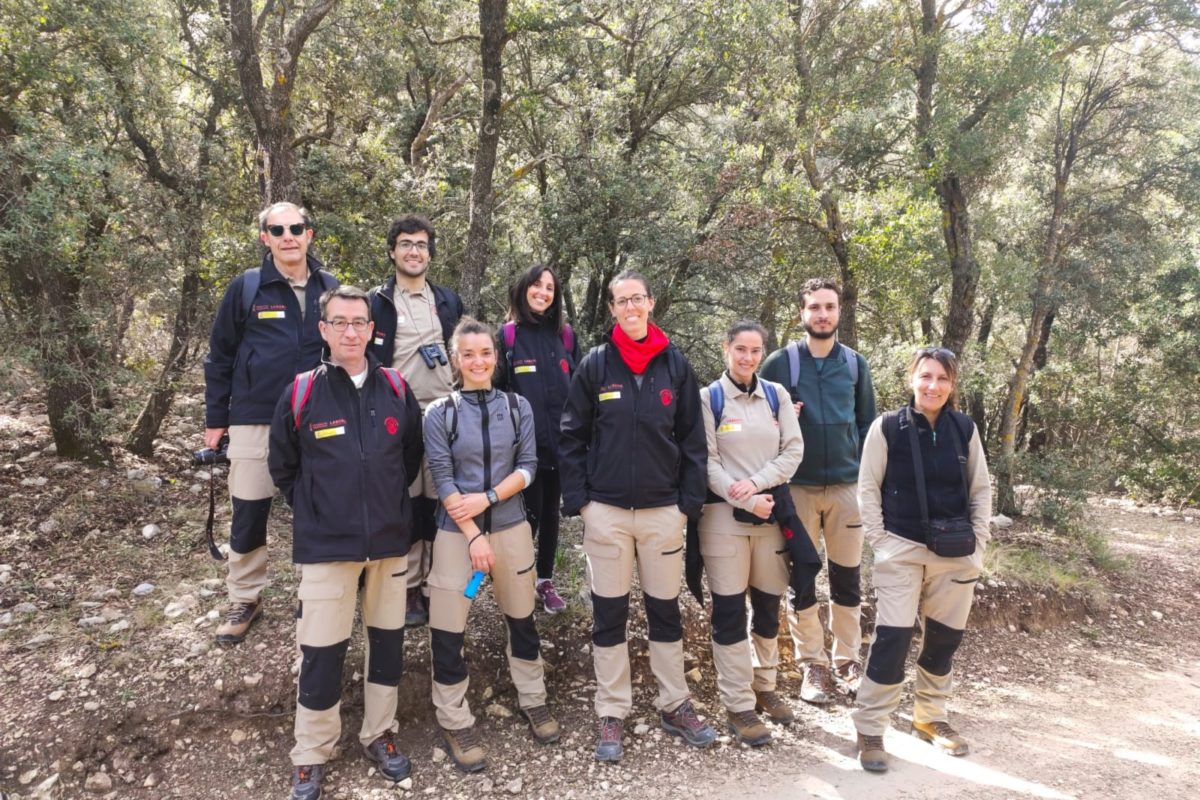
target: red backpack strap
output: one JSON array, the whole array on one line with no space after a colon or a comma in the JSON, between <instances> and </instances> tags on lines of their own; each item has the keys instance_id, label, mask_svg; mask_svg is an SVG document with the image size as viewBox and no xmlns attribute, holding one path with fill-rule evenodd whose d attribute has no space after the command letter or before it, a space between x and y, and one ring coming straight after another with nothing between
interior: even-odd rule
<instances>
[{"instance_id":1,"label":"red backpack strap","mask_svg":"<svg viewBox=\"0 0 1200 800\"><path fill-rule=\"evenodd\" d=\"M560 333L560 338L568 356L573 355L575 344L575 339L572 327L569 323L564 323Z\"/></svg>"},{"instance_id":2,"label":"red backpack strap","mask_svg":"<svg viewBox=\"0 0 1200 800\"><path fill-rule=\"evenodd\" d=\"M315 375L315 370L311 370L296 375L293 384L291 399L291 406L296 430L300 431L300 416L303 408L309 399Z\"/></svg>"},{"instance_id":3,"label":"red backpack strap","mask_svg":"<svg viewBox=\"0 0 1200 800\"><path fill-rule=\"evenodd\" d=\"M510 351L514 348L515 340L516 322L511 320L506 322L502 326L502 339L506 351Z\"/></svg>"},{"instance_id":4,"label":"red backpack strap","mask_svg":"<svg viewBox=\"0 0 1200 800\"><path fill-rule=\"evenodd\" d=\"M403 398L407 389L406 383L398 370L390 367L381 367L381 371L392 388L398 398Z\"/></svg>"}]
</instances>

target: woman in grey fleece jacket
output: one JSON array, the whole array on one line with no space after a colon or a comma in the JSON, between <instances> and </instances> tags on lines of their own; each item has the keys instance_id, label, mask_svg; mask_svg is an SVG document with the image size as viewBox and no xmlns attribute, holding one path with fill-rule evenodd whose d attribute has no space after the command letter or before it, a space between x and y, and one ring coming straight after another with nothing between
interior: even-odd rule
<instances>
[{"instance_id":1,"label":"woman in grey fleece jacket","mask_svg":"<svg viewBox=\"0 0 1200 800\"><path fill-rule=\"evenodd\" d=\"M505 616L509 634L506 652L521 711L528 720L535 738L542 743L558 740L560 728L547 709L543 662L534 621L534 544L520 494L538 469L532 409L524 398L495 390L491 384L497 358L492 329L476 320L464 316L451 338L451 362L461 377L461 388L429 405L425 414L424 429L428 464L442 505L437 512L437 530L429 579L433 700L451 760L463 771L474 772L486 768L486 754L474 734L474 718L467 703L468 672L462 643L471 600L463 594L475 571L491 574L496 603Z\"/></svg>"}]
</instances>

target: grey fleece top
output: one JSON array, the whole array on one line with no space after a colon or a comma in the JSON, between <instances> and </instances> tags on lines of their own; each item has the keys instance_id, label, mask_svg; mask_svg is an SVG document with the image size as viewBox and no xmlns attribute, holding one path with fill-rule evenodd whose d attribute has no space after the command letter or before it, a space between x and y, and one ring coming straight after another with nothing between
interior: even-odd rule
<instances>
[{"instance_id":1,"label":"grey fleece top","mask_svg":"<svg viewBox=\"0 0 1200 800\"><path fill-rule=\"evenodd\" d=\"M525 398L515 395L519 417L515 432L508 399L503 392L492 389L485 392L471 391L456 391L431 403L424 414L424 431L427 462L439 497L443 502L454 493L478 493L494 487L519 468L524 468L532 475L536 474L537 464L535 426L531 407ZM518 493L475 518L476 524L485 532L501 530L523 522L526 518L522 494ZM437 528L457 532L459 528L440 504L436 513ZM449 432L457 414L457 435L452 445L449 441ZM486 419L482 398L486 398ZM485 525L490 514L490 526Z\"/></svg>"}]
</instances>

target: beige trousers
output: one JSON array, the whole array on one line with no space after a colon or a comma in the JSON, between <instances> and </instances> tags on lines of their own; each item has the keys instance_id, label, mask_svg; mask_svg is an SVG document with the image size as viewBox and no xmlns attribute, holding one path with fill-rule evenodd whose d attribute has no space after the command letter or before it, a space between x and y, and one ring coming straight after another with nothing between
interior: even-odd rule
<instances>
[{"instance_id":1,"label":"beige trousers","mask_svg":"<svg viewBox=\"0 0 1200 800\"><path fill-rule=\"evenodd\" d=\"M834 582L847 579L850 572L860 568L863 545L863 528L858 504L856 484L841 484L821 487L790 485L790 491L799 516L819 553L823 541L831 597L829 607L833 666L838 667L849 662L859 662L862 643L859 604L843 605L834 602ZM819 617L819 603L802 610L788 609L787 622L791 632L796 661L829 665L830 658L825 649L825 631ZM857 573L852 580L857 583Z\"/></svg>"},{"instance_id":2,"label":"beige trousers","mask_svg":"<svg viewBox=\"0 0 1200 800\"><path fill-rule=\"evenodd\" d=\"M473 574L466 538L459 532L439 530L433 545L433 563L429 574L431 654L434 674L432 694L438 722L444 729L455 730L471 727L475 721L467 702L469 682L462 642L472 602L463 593ZM497 605L505 616L509 634L506 651L511 676L517 691L519 708L526 709L546 704L544 665L532 619L535 601L534 582L534 554L531 528L526 521L487 535L495 557L495 563L490 573L490 580ZM460 678L448 683L445 676Z\"/></svg>"},{"instance_id":3,"label":"beige trousers","mask_svg":"<svg viewBox=\"0 0 1200 800\"><path fill-rule=\"evenodd\" d=\"M229 440L228 455L229 459L228 488L231 497L241 501L268 501L260 523L265 527L265 512L269 510L269 502L276 492L268 467L269 425L235 425L228 428ZM264 543L245 552L239 552L231 546L228 556L227 591L232 603L249 603L257 601L267 583L268 552ZM234 516L244 516L248 510L235 507ZM243 520L235 520L235 526Z\"/></svg>"},{"instance_id":4,"label":"beige trousers","mask_svg":"<svg viewBox=\"0 0 1200 800\"><path fill-rule=\"evenodd\" d=\"M625 509L592 501L580 511L585 524L584 543L595 615L593 649L597 688L595 707L597 715L624 719L632 709L631 671L625 630L635 562L648 608L650 666L658 685L657 709L671 712L690 697L685 678L682 638L675 638L674 628L680 626L678 600L683 566L684 516L676 506L645 509ZM620 626L612 644L596 644L597 629L610 629Z\"/></svg>"},{"instance_id":5,"label":"beige trousers","mask_svg":"<svg viewBox=\"0 0 1200 800\"><path fill-rule=\"evenodd\" d=\"M390 661L400 653L390 651L388 663L380 665L379 653L372 663L371 641L387 641L393 650L402 645L405 613L407 558L403 556L365 562L334 562L303 565L298 593L297 642L304 653L294 728L296 743L290 754L293 765L325 764L330 758L341 734L340 701L343 659L352 631L360 575L366 573L362 593L362 620L366 632L364 652L364 714L359 740L365 746L394 726L398 697L394 680L398 682L401 665ZM389 674L385 684L372 679L382 672Z\"/></svg>"}]
</instances>

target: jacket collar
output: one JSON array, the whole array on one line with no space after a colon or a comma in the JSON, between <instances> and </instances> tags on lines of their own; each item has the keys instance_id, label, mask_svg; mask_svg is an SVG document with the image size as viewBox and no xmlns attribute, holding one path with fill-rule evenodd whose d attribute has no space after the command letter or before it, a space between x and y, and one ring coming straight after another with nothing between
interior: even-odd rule
<instances>
[{"instance_id":1,"label":"jacket collar","mask_svg":"<svg viewBox=\"0 0 1200 800\"><path fill-rule=\"evenodd\" d=\"M274 263L272 254L268 251L264 255L261 267L261 279L260 284L264 285L271 282L288 282L279 269ZM309 252L306 256L307 267L310 276L318 270L324 268L324 265L314 256Z\"/></svg>"},{"instance_id":2,"label":"jacket collar","mask_svg":"<svg viewBox=\"0 0 1200 800\"><path fill-rule=\"evenodd\" d=\"M748 393L743 391L730 377L727 370L721 372L720 380L723 388L727 396L733 397L740 395L746 395L760 397L766 399L765 391L763 388L763 381L761 377L756 375L754 390Z\"/></svg>"}]
</instances>

